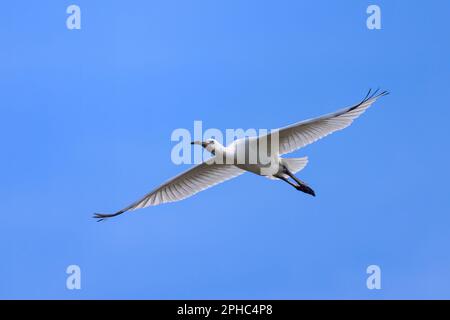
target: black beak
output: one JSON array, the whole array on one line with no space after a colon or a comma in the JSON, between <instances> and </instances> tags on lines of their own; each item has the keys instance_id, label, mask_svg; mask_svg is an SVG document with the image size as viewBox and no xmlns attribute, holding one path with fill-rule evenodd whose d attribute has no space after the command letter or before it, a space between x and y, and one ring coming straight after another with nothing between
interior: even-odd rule
<instances>
[{"instance_id":1,"label":"black beak","mask_svg":"<svg viewBox=\"0 0 450 320\"><path fill-rule=\"evenodd\" d=\"M201 146L205 148L207 147L205 146L209 145L205 142L201 142ZM193 141L192 140L191 145L197 144L199 143L195 143L198 141Z\"/></svg>"}]
</instances>

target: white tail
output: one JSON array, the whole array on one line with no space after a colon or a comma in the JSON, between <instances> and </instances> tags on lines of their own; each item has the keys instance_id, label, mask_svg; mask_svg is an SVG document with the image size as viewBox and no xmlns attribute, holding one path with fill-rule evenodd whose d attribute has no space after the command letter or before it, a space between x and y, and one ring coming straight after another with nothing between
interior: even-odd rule
<instances>
[{"instance_id":1,"label":"white tail","mask_svg":"<svg viewBox=\"0 0 450 320\"><path fill-rule=\"evenodd\" d=\"M282 160L282 164L286 166L288 169L290 171L295 174L305 168L308 162L308 158L307 157L304 157L300 158L283 158Z\"/></svg>"}]
</instances>

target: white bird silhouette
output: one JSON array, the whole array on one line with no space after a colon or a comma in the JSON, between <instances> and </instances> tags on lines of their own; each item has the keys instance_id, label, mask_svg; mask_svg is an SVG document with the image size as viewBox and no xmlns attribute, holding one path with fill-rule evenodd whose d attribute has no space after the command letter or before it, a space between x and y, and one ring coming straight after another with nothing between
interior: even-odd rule
<instances>
[{"instance_id":1,"label":"white bird silhouette","mask_svg":"<svg viewBox=\"0 0 450 320\"><path fill-rule=\"evenodd\" d=\"M365 98L359 103L336 112L312 119L302 121L274 131L267 135L257 137L237 139L226 148L214 139L191 142L201 146L210 152L214 157L172 178L130 205L112 214L104 214L98 213L93 216L99 221L119 215L124 212L184 199L215 185L240 175L247 171L273 179L283 180L298 190L314 196L315 192L304 182L297 178L294 174L303 169L308 163L307 157L286 159L279 156L295 151L324 137L336 131L341 130L347 127L380 97L387 95L387 90L380 93L376 90L373 94L370 89ZM269 161L263 162L257 157L256 161L250 161L254 146L260 145L264 137L268 151L273 145L277 145L275 152L268 153ZM239 158L239 150L243 151L244 157ZM223 159L232 159L231 163Z\"/></svg>"}]
</instances>

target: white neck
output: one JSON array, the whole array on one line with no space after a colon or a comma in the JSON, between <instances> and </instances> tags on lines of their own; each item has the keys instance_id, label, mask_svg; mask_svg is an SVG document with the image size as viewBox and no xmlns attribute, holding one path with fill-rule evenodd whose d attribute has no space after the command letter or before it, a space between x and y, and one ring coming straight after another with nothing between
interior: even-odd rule
<instances>
[{"instance_id":1,"label":"white neck","mask_svg":"<svg viewBox=\"0 0 450 320\"><path fill-rule=\"evenodd\" d=\"M217 142L213 143L215 144L211 144L207 145L205 149L213 154L217 154L215 153L220 152L218 153L222 152L222 154L225 150L225 147L221 144Z\"/></svg>"}]
</instances>

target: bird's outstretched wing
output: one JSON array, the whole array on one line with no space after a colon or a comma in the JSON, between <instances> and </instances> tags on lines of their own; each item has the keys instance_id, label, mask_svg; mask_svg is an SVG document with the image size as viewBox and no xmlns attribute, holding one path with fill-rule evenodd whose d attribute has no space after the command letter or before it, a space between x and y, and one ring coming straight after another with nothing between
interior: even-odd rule
<instances>
[{"instance_id":1,"label":"bird's outstretched wing","mask_svg":"<svg viewBox=\"0 0 450 320\"><path fill-rule=\"evenodd\" d=\"M105 219L119 215L127 211L143 208L150 206L154 206L165 203L177 201L187 198L201 191L220 183L240 175L245 171L233 165L221 164L213 163L212 159L197 165L166 182L143 197L130 205L112 214L103 214L97 213L93 216L101 221Z\"/></svg>"},{"instance_id":2,"label":"bird's outstretched wing","mask_svg":"<svg viewBox=\"0 0 450 320\"><path fill-rule=\"evenodd\" d=\"M359 103L355 105L330 114L325 115L320 117L299 122L277 130L279 139L279 154L284 154L292 152L316 141L336 131L341 130L347 127L380 97L388 94L388 92L384 91L379 94L377 90L371 94L371 90L370 89L365 98Z\"/></svg>"}]
</instances>

